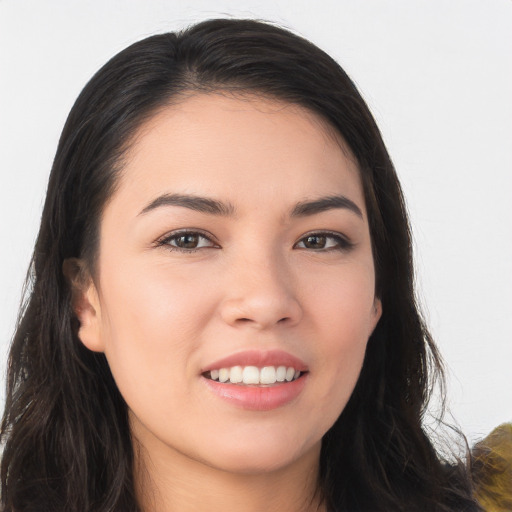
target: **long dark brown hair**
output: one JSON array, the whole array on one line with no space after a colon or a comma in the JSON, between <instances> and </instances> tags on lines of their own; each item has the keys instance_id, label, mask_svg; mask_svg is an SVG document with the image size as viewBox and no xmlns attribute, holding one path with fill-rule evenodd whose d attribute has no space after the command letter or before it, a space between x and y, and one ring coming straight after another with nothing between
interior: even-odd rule
<instances>
[{"instance_id":1,"label":"long dark brown hair","mask_svg":"<svg viewBox=\"0 0 512 512\"><path fill-rule=\"evenodd\" d=\"M66 258L81 258L93 273L98 247L98 230L103 207L116 188L127 149L141 124L165 105L171 104L188 92L250 92L302 106L322 116L342 135L358 162L368 214L376 272L376 292L383 304L383 315L369 341L362 372L347 407L323 439L320 470L320 488L330 511L355 510L476 510L464 466L443 463L421 425L434 380L443 381L439 355L419 313L415 298L410 231L400 185L376 124L355 85L335 61L311 43L274 25L248 20L214 20L200 23L182 32L152 36L130 46L110 60L85 87L71 110L57 149L28 280L25 304L20 314L9 357L7 398L0 436L5 445L1 467L1 501L3 511L130 512L138 510L133 490L133 448L127 417L127 407L114 382L104 355L88 351L77 337L78 322L71 309L71 291L61 269Z\"/></svg>"}]
</instances>

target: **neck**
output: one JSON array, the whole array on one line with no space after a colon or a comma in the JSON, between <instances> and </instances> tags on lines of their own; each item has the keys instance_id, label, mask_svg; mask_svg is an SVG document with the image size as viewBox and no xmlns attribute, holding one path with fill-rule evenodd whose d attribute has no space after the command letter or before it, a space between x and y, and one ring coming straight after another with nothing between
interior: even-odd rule
<instances>
[{"instance_id":1,"label":"neck","mask_svg":"<svg viewBox=\"0 0 512 512\"><path fill-rule=\"evenodd\" d=\"M135 451L135 485L138 502L143 512L190 512L194 511L223 512L227 510L241 510L248 512L321 512L325 510L318 487L319 445L299 460L282 468L266 471L246 473L235 473L212 467L198 461L192 460L178 452L168 453L165 449L155 456L155 451L139 446Z\"/></svg>"}]
</instances>

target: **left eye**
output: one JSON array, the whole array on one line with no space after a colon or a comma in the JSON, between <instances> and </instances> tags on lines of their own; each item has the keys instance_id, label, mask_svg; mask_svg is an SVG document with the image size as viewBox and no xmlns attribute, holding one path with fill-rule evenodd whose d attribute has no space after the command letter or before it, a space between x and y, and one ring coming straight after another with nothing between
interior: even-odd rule
<instances>
[{"instance_id":1,"label":"left eye","mask_svg":"<svg viewBox=\"0 0 512 512\"><path fill-rule=\"evenodd\" d=\"M347 249L351 246L350 242L342 237L343 236L327 233L316 233L305 236L294 246L303 249L320 250L341 249L339 250Z\"/></svg>"},{"instance_id":2,"label":"left eye","mask_svg":"<svg viewBox=\"0 0 512 512\"><path fill-rule=\"evenodd\" d=\"M182 250L192 250L207 247L214 247L215 245L207 236L194 232L181 232L168 237L161 241L160 244L171 248Z\"/></svg>"}]
</instances>

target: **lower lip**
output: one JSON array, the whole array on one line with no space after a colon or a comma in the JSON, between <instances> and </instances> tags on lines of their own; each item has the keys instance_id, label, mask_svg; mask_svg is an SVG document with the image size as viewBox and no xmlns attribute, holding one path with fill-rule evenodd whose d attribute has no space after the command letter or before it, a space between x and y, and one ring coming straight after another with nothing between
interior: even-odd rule
<instances>
[{"instance_id":1,"label":"lower lip","mask_svg":"<svg viewBox=\"0 0 512 512\"><path fill-rule=\"evenodd\" d=\"M233 405L244 409L256 411L267 411L278 408L290 403L298 397L304 388L307 378L307 373L294 381L265 387L240 385L227 383L223 383L202 377L209 389L216 395L222 399Z\"/></svg>"}]
</instances>

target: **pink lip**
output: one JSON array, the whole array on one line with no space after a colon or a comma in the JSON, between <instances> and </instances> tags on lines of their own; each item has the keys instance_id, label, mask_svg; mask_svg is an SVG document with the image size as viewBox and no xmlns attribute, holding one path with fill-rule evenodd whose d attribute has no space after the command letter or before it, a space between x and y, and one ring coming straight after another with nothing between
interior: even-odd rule
<instances>
[{"instance_id":1,"label":"pink lip","mask_svg":"<svg viewBox=\"0 0 512 512\"><path fill-rule=\"evenodd\" d=\"M215 381L202 377L202 381L207 385L209 390L222 399L235 406L243 409L255 411L268 411L285 405L291 402L299 396L303 389L308 379L309 374L305 374L293 382L281 383L266 387L258 386L246 386Z\"/></svg>"},{"instance_id":2,"label":"pink lip","mask_svg":"<svg viewBox=\"0 0 512 512\"><path fill-rule=\"evenodd\" d=\"M298 397L302 391L309 377L309 373L305 373L299 378L291 382L276 383L270 386L248 386L221 382L212 380L203 376L201 378L210 391L223 400L237 407L254 411L268 411L286 405ZM260 368L266 366L282 366L291 367L302 372L307 372L308 368L306 364L296 357L282 350L261 351L257 350L248 350L228 356L209 364L201 370L201 375L214 369L227 368L235 366L255 366Z\"/></svg>"},{"instance_id":3,"label":"pink lip","mask_svg":"<svg viewBox=\"0 0 512 512\"><path fill-rule=\"evenodd\" d=\"M284 351L280 350L263 351L255 350L250 350L237 353L209 364L201 370L201 374L214 369L227 368L235 366L254 366L258 367L271 366L284 366L291 367L303 372L308 370L307 365L302 361L296 357Z\"/></svg>"}]
</instances>

